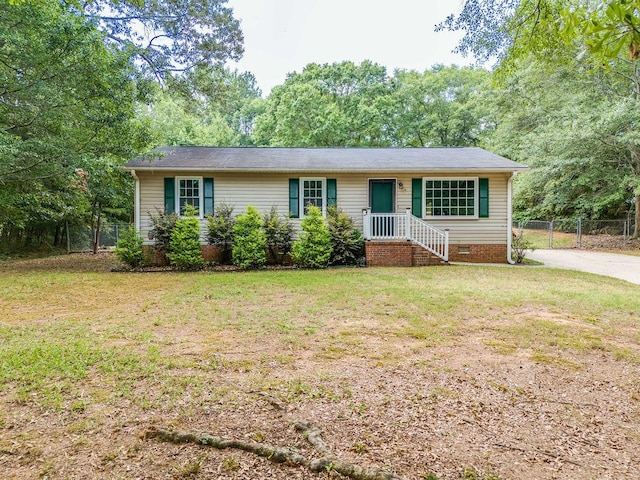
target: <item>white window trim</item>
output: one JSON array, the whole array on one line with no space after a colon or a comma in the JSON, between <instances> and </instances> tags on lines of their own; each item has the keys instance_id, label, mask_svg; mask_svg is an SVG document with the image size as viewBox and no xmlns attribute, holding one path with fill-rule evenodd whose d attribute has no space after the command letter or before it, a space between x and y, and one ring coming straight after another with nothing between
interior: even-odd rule
<instances>
[{"instance_id":1,"label":"white window trim","mask_svg":"<svg viewBox=\"0 0 640 480\"><path fill-rule=\"evenodd\" d=\"M326 216L327 206L327 182L326 177L299 177L299 206L300 218L305 218L304 191L304 181L322 181L322 216Z\"/></svg>"},{"instance_id":2,"label":"white window trim","mask_svg":"<svg viewBox=\"0 0 640 480\"><path fill-rule=\"evenodd\" d=\"M432 220L475 220L479 219L479 177L422 177L422 206L421 204L422 211L422 218ZM465 181L474 180L474 216L466 215L446 215L448 216L440 215L426 215L426 201L427 203L426 192L426 181L459 181L461 180Z\"/></svg>"},{"instance_id":3,"label":"white window trim","mask_svg":"<svg viewBox=\"0 0 640 480\"><path fill-rule=\"evenodd\" d=\"M175 211L179 217L182 217L180 210L180 180L198 180L199 184L199 211L198 218L203 219L204 217L204 184L202 176L176 176L175 179Z\"/></svg>"}]
</instances>

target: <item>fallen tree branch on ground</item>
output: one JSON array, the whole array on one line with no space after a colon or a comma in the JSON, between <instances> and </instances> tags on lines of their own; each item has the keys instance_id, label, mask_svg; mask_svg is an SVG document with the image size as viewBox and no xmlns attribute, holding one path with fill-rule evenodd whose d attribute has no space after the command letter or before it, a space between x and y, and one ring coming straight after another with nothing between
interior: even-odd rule
<instances>
[{"instance_id":1,"label":"fallen tree branch on ground","mask_svg":"<svg viewBox=\"0 0 640 480\"><path fill-rule=\"evenodd\" d=\"M197 434L173 431L152 427L144 435L144 439L155 439L176 444L189 443L221 449L237 449L263 457L275 463L288 463L306 467L313 472L318 473L330 470L353 480L403 480L402 478L383 470L376 468L365 468L349 462L341 461L331 450L328 445L322 438L320 429L312 423L293 418L288 414L284 405L272 396L263 392L256 392L266 398L268 402L282 412L285 417L306 440L312 445L314 449L321 457L314 460L285 447L271 445L266 443L223 438L206 433Z\"/></svg>"}]
</instances>

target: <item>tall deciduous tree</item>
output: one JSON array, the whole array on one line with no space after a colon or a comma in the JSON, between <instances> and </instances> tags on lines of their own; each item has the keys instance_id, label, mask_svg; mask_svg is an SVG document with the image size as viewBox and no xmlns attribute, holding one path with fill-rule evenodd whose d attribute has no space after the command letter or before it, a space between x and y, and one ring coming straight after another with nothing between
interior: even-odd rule
<instances>
[{"instance_id":1,"label":"tall deciduous tree","mask_svg":"<svg viewBox=\"0 0 640 480\"><path fill-rule=\"evenodd\" d=\"M179 104L186 115L201 119L205 125L224 123L233 134L233 138L225 139L225 143L218 143L229 145L251 145L255 118L262 110L263 100L254 75L249 72L243 72L233 71L221 66L208 66L199 66L180 76L172 76L167 83L167 89L174 101Z\"/></svg>"},{"instance_id":2,"label":"tall deciduous tree","mask_svg":"<svg viewBox=\"0 0 640 480\"><path fill-rule=\"evenodd\" d=\"M500 109L500 122L490 142L491 149L530 166L532 171L517 178L514 207L517 217L548 219L578 216L590 218L621 218L632 208L638 170L628 149L637 148L637 142L629 131L629 125L638 124L638 108L629 108L629 99L616 93L619 85L604 74L590 74L578 65L567 64L549 75L546 65L541 65L532 58L521 62L507 84L495 97L495 103Z\"/></svg>"},{"instance_id":3,"label":"tall deciduous tree","mask_svg":"<svg viewBox=\"0 0 640 480\"><path fill-rule=\"evenodd\" d=\"M388 110L392 104L390 96L393 87L384 67L365 60L359 66L350 61L328 65L309 64L299 73L290 74L283 85L274 88L267 101L265 112L256 119L255 135L257 144L280 146L388 146L393 141L385 126L389 115Z\"/></svg>"},{"instance_id":4,"label":"tall deciduous tree","mask_svg":"<svg viewBox=\"0 0 640 480\"><path fill-rule=\"evenodd\" d=\"M221 64L230 59L238 60L243 52L243 38L239 23L233 16L233 10L225 6L228 0L156 0L152 1L132 0L94 0L87 2L76 0L66 0L65 4L72 12L94 22L100 30L106 33L109 40L127 48L147 69L160 78L164 78L168 72L185 71L197 65Z\"/></svg>"},{"instance_id":5,"label":"tall deciduous tree","mask_svg":"<svg viewBox=\"0 0 640 480\"><path fill-rule=\"evenodd\" d=\"M561 65L571 65L579 70L584 68L594 72L604 71L613 77L602 81L596 76L589 83L618 87L611 89L601 89L603 96L596 103L601 109L598 122L591 122L590 127L583 130L592 134L588 139L607 146L607 152L602 161L609 165L618 165L621 187L629 190L636 212L634 237L640 236L640 152L637 139L637 120L634 115L640 102L640 78L638 64L640 56L640 6L637 1L617 0L594 2L547 0L502 0L495 2L479 0L465 0L460 14L451 16L438 27L464 31L465 35L459 46L460 51L473 53L480 57L498 56L503 74L509 75L520 61L534 59L547 67L547 75ZM601 164L589 164L593 174L606 166ZM561 159L573 158L571 153L561 155ZM576 63L566 61L572 56L578 59ZM628 120L626 125L621 124L622 119ZM622 115L625 108L630 109Z\"/></svg>"},{"instance_id":6,"label":"tall deciduous tree","mask_svg":"<svg viewBox=\"0 0 640 480\"><path fill-rule=\"evenodd\" d=\"M395 145L402 146L422 147L429 146L467 146L478 145L486 131L492 127L493 121L487 117L490 111L483 97L489 87L491 74L483 69L436 66L422 73L411 71L397 71L394 78L397 88L394 97L397 102L389 119L393 126Z\"/></svg>"},{"instance_id":7,"label":"tall deciduous tree","mask_svg":"<svg viewBox=\"0 0 640 480\"><path fill-rule=\"evenodd\" d=\"M142 93L135 81L136 75L128 53L105 46L104 37L91 23L68 12L57 2L26 2L10 6L2 0L0 23L0 147L0 229L5 238L27 236L30 240L51 230L59 231L61 222L78 219L80 214L76 204L84 193L76 171L89 160L107 157L124 159L136 154L148 141L145 130L135 119L135 103Z\"/></svg>"}]
</instances>

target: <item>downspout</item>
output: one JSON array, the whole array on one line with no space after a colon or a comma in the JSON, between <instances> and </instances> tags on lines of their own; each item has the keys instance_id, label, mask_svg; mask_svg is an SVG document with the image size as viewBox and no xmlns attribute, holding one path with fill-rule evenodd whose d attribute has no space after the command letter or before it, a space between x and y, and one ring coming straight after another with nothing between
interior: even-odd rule
<instances>
[{"instance_id":1,"label":"downspout","mask_svg":"<svg viewBox=\"0 0 640 480\"><path fill-rule=\"evenodd\" d=\"M135 170L131 170L131 174L135 181L134 200L134 214L135 230L140 234L141 223L140 216L140 182L138 177L136 174Z\"/></svg>"},{"instance_id":2,"label":"downspout","mask_svg":"<svg viewBox=\"0 0 640 480\"><path fill-rule=\"evenodd\" d=\"M513 222L512 217L512 187L514 179L518 172L513 172L511 176L508 181L507 190L507 261L510 265L514 265L516 262L512 258L512 241L513 237L512 226Z\"/></svg>"}]
</instances>

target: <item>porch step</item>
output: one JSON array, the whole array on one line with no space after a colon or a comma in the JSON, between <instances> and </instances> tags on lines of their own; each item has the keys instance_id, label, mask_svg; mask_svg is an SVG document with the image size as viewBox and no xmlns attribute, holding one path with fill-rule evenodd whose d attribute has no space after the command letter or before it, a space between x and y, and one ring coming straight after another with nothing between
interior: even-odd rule
<instances>
[{"instance_id":1,"label":"porch step","mask_svg":"<svg viewBox=\"0 0 640 480\"><path fill-rule=\"evenodd\" d=\"M365 253L367 266L429 266L442 265L447 264L438 257L434 255L419 245L410 241L404 240L369 240L365 242Z\"/></svg>"},{"instance_id":2,"label":"porch step","mask_svg":"<svg viewBox=\"0 0 640 480\"><path fill-rule=\"evenodd\" d=\"M425 266L442 265L447 264L443 260L436 256L419 245L414 243L412 246L412 266Z\"/></svg>"}]
</instances>

